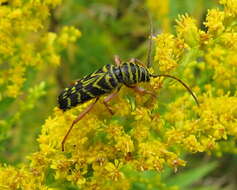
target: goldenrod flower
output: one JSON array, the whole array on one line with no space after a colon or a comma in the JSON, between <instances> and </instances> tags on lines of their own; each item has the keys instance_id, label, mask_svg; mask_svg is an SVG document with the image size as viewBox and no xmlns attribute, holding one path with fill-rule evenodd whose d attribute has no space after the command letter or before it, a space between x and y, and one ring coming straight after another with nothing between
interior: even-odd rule
<instances>
[{"instance_id":1,"label":"goldenrod flower","mask_svg":"<svg viewBox=\"0 0 237 190\"><path fill-rule=\"evenodd\" d=\"M187 15L179 15L178 19L176 20L177 26L176 25L177 34L179 38L184 39L184 41L188 46L193 47L197 46L200 40L200 38L199 29L198 29L196 24L196 20L192 18L186 14Z\"/></svg>"},{"instance_id":2,"label":"goldenrod flower","mask_svg":"<svg viewBox=\"0 0 237 190\"><path fill-rule=\"evenodd\" d=\"M0 6L0 15L1 19L0 26L0 39L1 43L0 48L0 54L1 58L0 63L5 65L5 73L8 73L7 77L3 76L5 82L0 85L6 86L7 90L4 96L16 97L20 95L20 91L25 81L25 73L29 66L33 66L36 68L41 68L46 63L54 65L60 65L60 59L59 52L75 41L80 36L80 32L73 27L64 27L58 37L57 34L51 32L47 33L47 30L44 30L44 26L45 21L50 15L49 11L50 7L54 7L60 3L60 0L47 0L46 2L36 1L21 1L15 0L10 2L8 6ZM66 38L62 39L62 36L69 36ZM15 72L16 68L20 72Z\"/></svg>"},{"instance_id":3,"label":"goldenrod flower","mask_svg":"<svg viewBox=\"0 0 237 190\"><path fill-rule=\"evenodd\" d=\"M177 67L177 63L182 55L184 51L185 46L184 41L174 37L173 35L164 33L164 34L159 35L155 38L156 44L156 51L154 60L157 62L158 62L159 69L162 73L165 72L169 72Z\"/></svg>"},{"instance_id":4,"label":"goldenrod flower","mask_svg":"<svg viewBox=\"0 0 237 190\"><path fill-rule=\"evenodd\" d=\"M227 16L234 17L236 18L237 14L237 4L236 0L220 0L220 4L223 4L225 7L225 13Z\"/></svg>"},{"instance_id":5,"label":"goldenrod flower","mask_svg":"<svg viewBox=\"0 0 237 190\"><path fill-rule=\"evenodd\" d=\"M224 23L225 14L224 12L217 9L210 9L212 10L208 10L208 14L206 20L206 22L204 23L207 28L208 28L208 32L212 34L213 35L218 35L224 31L225 27L223 21Z\"/></svg>"}]
</instances>

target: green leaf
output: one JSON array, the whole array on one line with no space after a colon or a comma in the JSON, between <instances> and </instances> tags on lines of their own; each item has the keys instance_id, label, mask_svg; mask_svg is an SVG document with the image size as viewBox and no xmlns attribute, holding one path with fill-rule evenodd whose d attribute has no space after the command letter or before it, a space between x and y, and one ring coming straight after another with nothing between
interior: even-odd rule
<instances>
[{"instance_id":1,"label":"green leaf","mask_svg":"<svg viewBox=\"0 0 237 190\"><path fill-rule=\"evenodd\" d=\"M189 171L185 171L182 173L177 173L176 176L170 177L171 178L167 181L167 185L172 186L172 185L176 185L182 188L186 187L201 179L205 176L210 172L216 168L218 164L217 162L211 162L193 169L187 170Z\"/></svg>"}]
</instances>

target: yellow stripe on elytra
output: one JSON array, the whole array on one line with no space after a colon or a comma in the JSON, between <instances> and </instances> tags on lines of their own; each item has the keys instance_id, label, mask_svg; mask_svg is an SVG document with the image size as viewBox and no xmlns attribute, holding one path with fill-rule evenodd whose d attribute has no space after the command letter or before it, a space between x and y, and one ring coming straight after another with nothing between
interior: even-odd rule
<instances>
[{"instance_id":1,"label":"yellow stripe on elytra","mask_svg":"<svg viewBox=\"0 0 237 190\"><path fill-rule=\"evenodd\" d=\"M83 92L88 95L92 98L96 96L95 95L88 91L84 89L82 89Z\"/></svg>"},{"instance_id":2,"label":"yellow stripe on elytra","mask_svg":"<svg viewBox=\"0 0 237 190\"><path fill-rule=\"evenodd\" d=\"M95 77L100 75L104 73L96 73L97 71L93 73L89 76L91 77Z\"/></svg>"},{"instance_id":3,"label":"yellow stripe on elytra","mask_svg":"<svg viewBox=\"0 0 237 190\"><path fill-rule=\"evenodd\" d=\"M113 87L110 82L109 79L109 75L106 75L105 77L105 81L108 86L112 89L113 89Z\"/></svg>"},{"instance_id":4,"label":"yellow stripe on elytra","mask_svg":"<svg viewBox=\"0 0 237 190\"><path fill-rule=\"evenodd\" d=\"M71 92L72 94L76 92L76 87L75 86L71 88Z\"/></svg>"},{"instance_id":5,"label":"yellow stripe on elytra","mask_svg":"<svg viewBox=\"0 0 237 190\"><path fill-rule=\"evenodd\" d=\"M96 79L95 77L91 78L86 80L87 81L82 81L82 86L85 86L94 82Z\"/></svg>"},{"instance_id":6,"label":"yellow stripe on elytra","mask_svg":"<svg viewBox=\"0 0 237 190\"><path fill-rule=\"evenodd\" d=\"M118 81L115 75L113 70L114 66L110 68L110 72L112 76L116 83L118 83Z\"/></svg>"},{"instance_id":7,"label":"yellow stripe on elytra","mask_svg":"<svg viewBox=\"0 0 237 190\"><path fill-rule=\"evenodd\" d=\"M71 107L71 99L69 98L67 98L67 107Z\"/></svg>"},{"instance_id":8,"label":"yellow stripe on elytra","mask_svg":"<svg viewBox=\"0 0 237 190\"><path fill-rule=\"evenodd\" d=\"M102 71L104 72L108 72L108 70L106 66L107 66L106 64L104 67L103 65Z\"/></svg>"},{"instance_id":9,"label":"yellow stripe on elytra","mask_svg":"<svg viewBox=\"0 0 237 190\"><path fill-rule=\"evenodd\" d=\"M77 95L77 99L79 104L81 101L81 95L78 91Z\"/></svg>"},{"instance_id":10,"label":"yellow stripe on elytra","mask_svg":"<svg viewBox=\"0 0 237 190\"><path fill-rule=\"evenodd\" d=\"M107 92L111 91L108 89L104 89L102 86L98 85L98 82L101 80L103 80L103 76L102 76L96 80L94 84L93 82L93 86L97 88L106 92Z\"/></svg>"}]
</instances>

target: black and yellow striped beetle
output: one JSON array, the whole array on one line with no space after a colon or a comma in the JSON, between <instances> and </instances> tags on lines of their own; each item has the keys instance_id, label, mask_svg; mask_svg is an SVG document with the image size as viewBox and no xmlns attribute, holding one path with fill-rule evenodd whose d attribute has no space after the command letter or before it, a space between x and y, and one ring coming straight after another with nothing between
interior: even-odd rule
<instances>
[{"instance_id":1,"label":"black and yellow striped beetle","mask_svg":"<svg viewBox=\"0 0 237 190\"><path fill-rule=\"evenodd\" d=\"M191 88L182 81L174 76L166 74L160 74L156 75L149 73L147 67L151 67L152 53L152 41L151 37L153 32L151 18L148 14L150 21L150 36L148 52L147 61L147 66L143 64L140 60L133 58L126 62L122 62L118 56L114 57L114 64L108 64L104 66L96 71L88 75L77 81L69 87L64 89L58 97L58 103L61 110L65 111L80 104L82 104L92 99L96 100L88 106L84 111L80 113L78 117L73 121L69 129L63 139L61 144L62 146L62 151L64 151L64 144L74 125L79 121L91 110L98 100L102 95L108 94L108 96L104 99L103 103L112 116L114 113L110 107L108 103L119 91L122 86L124 85L128 87L141 94L150 94L154 99L156 96L153 92L149 91L137 86L138 83L145 82L149 82L151 78L164 77L172 78L179 82L187 89L194 99L199 107L198 99L192 91Z\"/></svg>"},{"instance_id":2,"label":"black and yellow striped beetle","mask_svg":"<svg viewBox=\"0 0 237 190\"><path fill-rule=\"evenodd\" d=\"M118 56L115 56L114 60L115 64L109 64L75 82L73 85L68 88L65 88L59 96L58 98L59 108L64 111L72 108L73 107L86 102L92 99L96 100L88 106L72 123L62 142L62 151L64 151L64 145L67 138L74 125L84 117L93 107L98 100L102 95L109 94L104 100L103 102L105 106L111 114L114 114L108 103L118 92L120 88L124 85L135 90L137 92L143 94L149 94L155 97L154 93L137 86L138 83L145 82L149 82L150 78L163 77L168 77L176 80L182 84L189 92L193 97L198 106L199 104L197 98L188 86L184 82L177 78L173 76L167 74L163 74L155 75L151 74L143 63L137 59L132 59L127 62L122 62Z\"/></svg>"}]
</instances>

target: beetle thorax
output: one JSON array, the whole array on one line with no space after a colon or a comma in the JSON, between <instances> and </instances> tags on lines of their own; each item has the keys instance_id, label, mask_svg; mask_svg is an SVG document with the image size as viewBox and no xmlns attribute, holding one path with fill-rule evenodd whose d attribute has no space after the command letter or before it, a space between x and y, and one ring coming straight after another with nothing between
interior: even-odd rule
<instances>
[{"instance_id":1,"label":"beetle thorax","mask_svg":"<svg viewBox=\"0 0 237 190\"><path fill-rule=\"evenodd\" d=\"M125 85L129 85L136 84L142 82L148 82L150 79L150 75L148 71L145 67L139 65L131 62L131 63L124 62L120 67L120 69L122 80L121 82L125 84Z\"/></svg>"}]
</instances>

